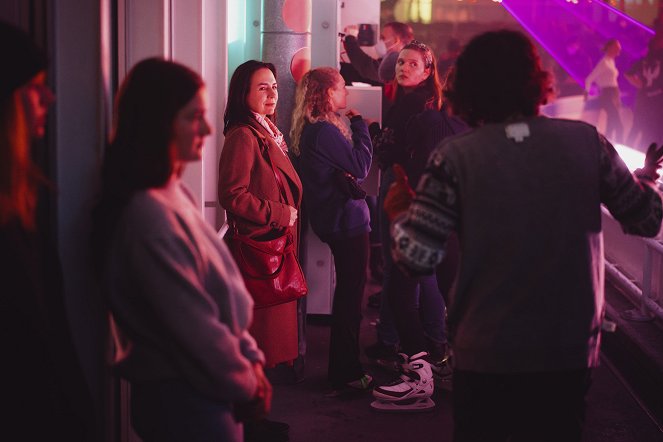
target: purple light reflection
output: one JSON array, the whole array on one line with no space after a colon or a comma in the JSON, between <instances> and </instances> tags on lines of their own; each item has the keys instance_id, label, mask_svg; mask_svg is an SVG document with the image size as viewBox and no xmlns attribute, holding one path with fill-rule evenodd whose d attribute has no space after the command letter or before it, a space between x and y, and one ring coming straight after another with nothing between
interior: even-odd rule
<instances>
[{"instance_id":1,"label":"purple light reflection","mask_svg":"<svg viewBox=\"0 0 663 442\"><path fill-rule=\"evenodd\" d=\"M598 1L596 2L589 2L595 4L596 4L605 8L609 10L613 13L628 21L634 25L641 28L644 31L652 36L655 34L654 30L648 27L642 23L634 19L621 11L602 1Z\"/></svg>"},{"instance_id":2,"label":"purple light reflection","mask_svg":"<svg viewBox=\"0 0 663 442\"><path fill-rule=\"evenodd\" d=\"M622 64L630 63L643 55L649 40L653 35L653 30L616 9L601 1L593 1L585 0L577 4L571 4L562 0L556 0L565 11L573 15L588 28L603 36L604 40L599 46L612 37L619 39L623 49Z\"/></svg>"},{"instance_id":3,"label":"purple light reflection","mask_svg":"<svg viewBox=\"0 0 663 442\"><path fill-rule=\"evenodd\" d=\"M553 56L558 63L563 67L575 81L582 85L584 82L584 76L579 76L577 71L573 66L568 63L568 59L562 56L561 52L557 48L552 46L547 43L547 39L541 37L530 24L527 23L532 21L524 19L506 2L509 0L502 0L501 4L520 24L544 49Z\"/></svg>"},{"instance_id":4,"label":"purple light reflection","mask_svg":"<svg viewBox=\"0 0 663 442\"><path fill-rule=\"evenodd\" d=\"M584 86L584 80L602 56L601 48L610 37L619 39L623 48L622 54L616 60L617 67L620 71L620 89L629 97L635 89L624 79L623 73L638 59L644 55L653 31L639 22L601 1L580 0L576 3L571 3L566 0L503 0L501 4L559 64L579 85Z\"/></svg>"}]
</instances>

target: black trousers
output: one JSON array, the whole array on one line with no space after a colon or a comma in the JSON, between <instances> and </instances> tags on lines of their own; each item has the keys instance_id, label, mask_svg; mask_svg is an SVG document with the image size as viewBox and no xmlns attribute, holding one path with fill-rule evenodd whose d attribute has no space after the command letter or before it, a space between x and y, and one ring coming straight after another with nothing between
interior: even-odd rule
<instances>
[{"instance_id":1,"label":"black trousers","mask_svg":"<svg viewBox=\"0 0 663 442\"><path fill-rule=\"evenodd\" d=\"M582 369L569 371L505 374L479 373L454 369L453 380L454 442L495 442L499 441L522 442L580 442L585 418L585 398L591 382L591 369Z\"/></svg>"},{"instance_id":2,"label":"black trousers","mask_svg":"<svg viewBox=\"0 0 663 442\"><path fill-rule=\"evenodd\" d=\"M600 108L606 112L607 119L606 124L605 135L612 138L613 142L623 142L623 126L620 113L621 105L620 90L615 87L608 87L600 90L598 101Z\"/></svg>"},{"instance_id":3,"label":"black trousers","mask_svg":"<svg viewBox=\"0 0 663 442\"><path fill-rule=\"evenodd\" d=\"M332 309L332 320L329 355L328 378L333 388L340 389L348 382L361 378L364 372L359 359L359 333L361 317L361 304L367 277L366 275L369 251L369 234L365 233L355 237L328 242L333 255L336 274L336 285Z\"/></svg>"},{"instance_id":4,"label":"black trousers","mask_svg":"<svg viewBox=\"0 0 663 442\"><path fill-rule=\"evenodd\" d=\"M144 442L204 442L213 440L233 442L242 442L242 424L235 421L233 406L231 402L214 401L195 390L183 380L167 380L131 384L131 416L134 429Z\"/></svg>"}]
</instances>

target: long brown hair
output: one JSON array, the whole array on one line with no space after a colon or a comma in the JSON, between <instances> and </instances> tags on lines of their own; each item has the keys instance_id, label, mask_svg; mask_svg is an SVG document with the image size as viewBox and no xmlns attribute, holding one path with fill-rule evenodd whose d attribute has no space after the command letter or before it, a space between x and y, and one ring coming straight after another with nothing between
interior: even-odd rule
<instances>
[{"instance_id":1,"label":"long brown hair","mask_svg":"<svg viewBox=\"0 0 663 442\"><path fill-rule=\"evenodd\" d=\"M439 76L435 57L429 46L415 40L413 40L405 45L401 51L408 50L414 50L420 53L424 62L425 68L429 69L430 73L426 80L419 86L427 88L430 92L430 97L426 104L427 109L440 110L442 103L442 88ZM385 94L390 101L394 101L398 95L403 93L403 89L398 83L395 77L389 88L385 88Z\"/></svg>"},{"instance_id":2,"label":"long brown hair","mask_svg":"<svg viewBox=\"0 0 663 442\"><path fill-rule=\"evenodd\" d=\"M38 185L45 180L32 161L30 155L31 137L26 119L20 90L15 90L0 106L0 225L5 225L14 220L18 221L23 228L32 231L35 227L35 215Z\"/></svg>"},{"instance_id":3,"label":"long brown hair","mask_svg":"<svg viewBox=\"0 0 663 442\"><path fill-rule=\"evenodd\" d=\"M115 124L110 145L106 150L102 171L102 186L99 202L93 212L94 224L92 242L98 257L103 257L122 211L133 195L140 190L163 187L176 171L171 146L176 115L205 85L198 73L181 64L159 58L150 58L137 63L126 76L118 92L115 105Z\"/></svg>"}]
</instances>

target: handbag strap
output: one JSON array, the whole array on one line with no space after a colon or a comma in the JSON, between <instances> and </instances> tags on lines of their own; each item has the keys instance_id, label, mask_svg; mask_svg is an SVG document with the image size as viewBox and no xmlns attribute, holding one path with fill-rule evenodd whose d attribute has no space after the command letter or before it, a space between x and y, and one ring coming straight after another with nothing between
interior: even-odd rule
<instances>
[{"instance_id":1,"label":"handbag strap","mask_svg":"<svg viewBox=\"0 0 663 442\"><path fill-rule=\"evenodd\" d=\"M287 203L287 199L283 183L281 178L276 170L269 154L270 153L266 149L267 160L271 167L273 172L282 197L283 197L284 203L288 204Z\"/></svg>"}]
</instances>

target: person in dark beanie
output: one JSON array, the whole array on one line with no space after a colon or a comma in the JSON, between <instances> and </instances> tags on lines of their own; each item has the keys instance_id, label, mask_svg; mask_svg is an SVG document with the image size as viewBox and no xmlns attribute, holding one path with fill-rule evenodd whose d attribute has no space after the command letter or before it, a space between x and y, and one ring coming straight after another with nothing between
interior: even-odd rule
<instances>
[{"instance_id":1,"label":"person in dark beanie","mask_svg":"<svg viewBox=\"0 0 663 442\"><path fill-rule=\"evenodd\" d=\"M48 107L54 100L53 93L46 84L47 58L26 33L8 23L0 22L0 59L4 62L0 74L0 347L4 355L0 370L0 395L3 410L0 428L0 440L54 440L83 441L94 440L94 416L91 398L79 364L72 340L66 314L60 265L56 252L48 237L48 230L39 225L36 215L40 188L49 184L31 159L31 143L44 135Z\"/></svg>"}]
</instances>

